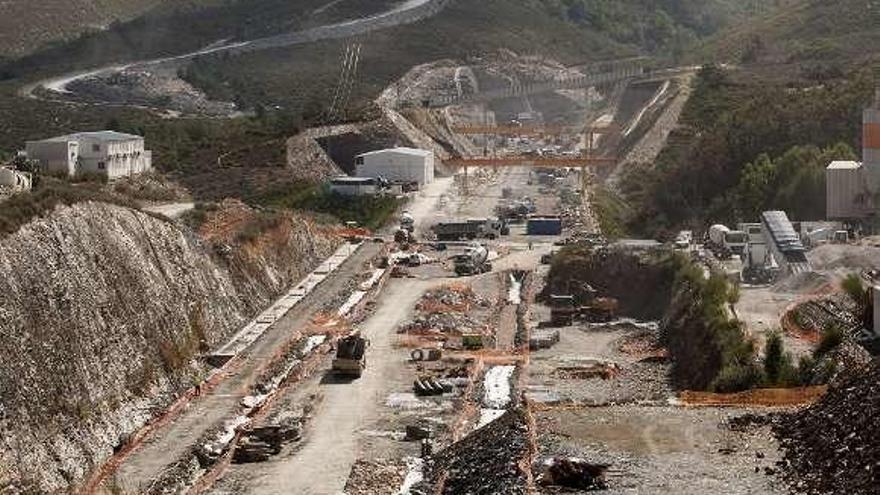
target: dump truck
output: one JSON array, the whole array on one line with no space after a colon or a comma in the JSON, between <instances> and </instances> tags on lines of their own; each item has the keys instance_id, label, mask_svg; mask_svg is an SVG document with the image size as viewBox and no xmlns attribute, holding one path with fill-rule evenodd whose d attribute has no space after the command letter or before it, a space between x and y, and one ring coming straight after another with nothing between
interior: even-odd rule
<instances>
[{"instance_id":1,"label":"dump truck","mask_svg":"<svg viewBox=\"0 0 880 495\"><path fill-rule=\"evenodd\" d=\"M359 378L366 366L366 361L365 352L369 342L361 336L357 331L337 341L337 346L336 355L332 363L332 369L335 375L357 378Z\"/></svg>"},{"instance_id":2,"label":"dump truck","mask_svg":"<svg viewBox=\"0 0 880 495\"><path fill-rule=\"evenodd\" d=\"M509 235L509 228L503 220L496 218L486 218L482 219L470 219L465 221L443 222L434 225L431 229L439 241L450 241L473 240L478 238L495 239L502 235Z\"/></svg>"},{"instance_id":3,"label":"dump truck","mask_svg":"<svg viewBox=\"0 0 880 495\"><path fill-rule=\"evenodd\" d=\"M467 276L491 272L492 266L488 260L488 251L485 247L478 245L473 245L467 249L465 253L457 255L452 258L455 272L459 276Z\"/></svg>"}]
</instances>

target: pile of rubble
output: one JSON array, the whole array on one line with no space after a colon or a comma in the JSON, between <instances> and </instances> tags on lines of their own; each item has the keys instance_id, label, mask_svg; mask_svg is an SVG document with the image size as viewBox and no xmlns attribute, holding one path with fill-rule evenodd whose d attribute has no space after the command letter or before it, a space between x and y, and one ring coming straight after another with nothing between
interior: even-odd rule
<instances>
[{"instance_id":1,"label":"pile of rubble","mask_svg":"<svg viewBox=\"0 0 880 495\"><path fill-rule=\"evenodd\" d=\"M374 460L365 460L361 459L354 464L343 492L349 495L371 495L381 493L397 493L404 481L407 471L406 465L402 461Z\"/></svg>"},{"instance_id":2,"label":"pile of rubble","mask_svg":"<svg viewBox=\"0 0 880 495\"><path fill-rule=\"evenodd\" d=\"M477 308L487 308L491 307L491 302L478 296L468 286L448 285L425 294L416 307L418 314L415 318L401 327L400 333L405 333L423 335L439 334L446 335L457 335L472 334L491 335L491 329L473 316L473 310Z\"/></svg>"},{"instance_id":3,"label":"pile of rubble","mask_svg":"<svg viewBox=\"0 0 880 495\"><path fill-rule=\"evenodd\" d=\"M860 345L850 341L846 341L821 357L813 367L811 385L832 384L848 380L862 374L869 367L872 360L871 356L865 348Z\"/></svg>"},{"instance_id":4,"label":"pile of rubble","mask_svg":"<svg viewBox=\"0 0 880 495\"><path fill-rule=\"evenodd\" d=\"M529 456L528 423L525 412L519 408L510 410L498 419L454 444L430 457L425 466L425 480L411 489L412 494L504 494L508 495L525 494L528 490L527 476L522 467Z\"/></svg>"},{"instance_id":5,"label":"pile of rubble","mask_svg":"<svg viewBox=\"0 0 880 495\"><path fill-rule=\"evenodd\" d=\"M470 287L462 285L448 285L437 289L427 292L417 305L416 309L421 312L426 313L433 313L454 311L455 312L469 312L474 306L485 307L490 306L490 302L478 296Z\"/></svg>"},{"instance_id":6,"label":"pile of rubble","mask_svg":"<svg viewBox=\"0 0 880 495\"><path fill-rule=\"evenodd\" d=\"M823 399L813 406L782 417L774 425L774 431L780 440L785 452L784 462L787 477L797 491L808 494L860 494L875 493L880 483L880 431L876 423L876 415L880 408L880 361L875 360L864 373L831 388Z\"/></svg>"},{"instance_id":7,"label":"pile of rubble","mask_svg":"<svg viewBox=\"0 0 880 495\"><path fill-rule=\"evenodd\" d=\"M847 296L843 294L837 294L827 297L810 300L799 305L792 311L791 318L802 330L820 333L824 329L836 326L840 328L848 335L856 336L862 325L860 310L856 304Z\"/></svg>"},{"instance_id":8,"label":"pile of rubble","mask_svg":"<svg viewBox=\"0 0 880 495\"><path fill-rule=\"evenodd\" d=\"M484 324L465 314L455 313L433 313L435 314L422 315L418 316L406 324L402 328L401 333L405 333L425 335L432 334L457 335L466 334L476 334L491 335L491 329Z\"/></svg>"}]
</instances>

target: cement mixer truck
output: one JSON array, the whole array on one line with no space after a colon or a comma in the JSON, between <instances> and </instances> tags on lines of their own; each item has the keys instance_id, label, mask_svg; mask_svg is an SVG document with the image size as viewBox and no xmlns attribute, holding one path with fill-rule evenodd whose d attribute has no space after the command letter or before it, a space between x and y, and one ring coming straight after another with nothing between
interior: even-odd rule
<instances>
[{"instance_id":1,"label":"cement mixer truck","mask_svg":"<svg viewBox=\"0 0 880 495\"><path fill-rule=\"evenodd\" d=\"M457 276L470 276L490 272L493 266L488 262L489 252L485 247L475 243L469 247L464 253L453 257L454 269Z\"/></svg>"},{"instance_id":2,"label":"cement mixer truck","mask_svg":"<svg viewBox=\"0 0 880 495\"><path fill-rule=\"evenodd\" d=\"M741 255L744 253L748 242L748 233L741 231L733 231L721 224L717 224L711 226L708 232L708 237L707 246L717 258L724 259L730 258L732 254Z\"/></svg>"}]
</instances>

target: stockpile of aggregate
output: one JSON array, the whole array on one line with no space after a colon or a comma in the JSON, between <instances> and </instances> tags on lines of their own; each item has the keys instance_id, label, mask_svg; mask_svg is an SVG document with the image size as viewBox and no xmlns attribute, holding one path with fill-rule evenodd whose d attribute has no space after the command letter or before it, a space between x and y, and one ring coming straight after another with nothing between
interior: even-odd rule
<instances>
[{"instance_id":1,"label":"stockpile of aggregate","mask_svg":"<svg viewBox=\"0 0 880 495\"><path fill-rule=\"evenodd\" d=\"M831 387L825 397L813 406L782 417L775 422L774 431L780 440L785 452L784 460L786 476L796 490L809 495L827 494L831 495L840 494L852 495L877 493L880 482L880 430L877 417L880 412L880 361L876 360L862 373Z\"/></svg>"},{"instance_id":2,"label":"stockpile of aggregate","mask_svg":"<svg viewBox=\"0 0 880 495\"><path fill-rule=\"evenodd\" d=\"M528 440L528 422L524 411L519 408L510 410L499 418L431 457L427 464L425 481L413 489L412 493L455 495L478 495L501 494L509 495L526 494L528 490L528 481L522 465L528 466L529 445Z\"/></svg>"}]
</instances>

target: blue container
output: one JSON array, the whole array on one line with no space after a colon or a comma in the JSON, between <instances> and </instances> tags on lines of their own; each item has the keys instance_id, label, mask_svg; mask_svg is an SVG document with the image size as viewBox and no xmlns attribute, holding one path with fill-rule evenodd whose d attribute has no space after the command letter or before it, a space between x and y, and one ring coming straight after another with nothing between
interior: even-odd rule
<instances>
[{"instance_id":1,"label":"blue container","mask_svg":"<svg viewBox=\"0 0 880 495\"><path fill-rule=\"evenodd\" d=\"M544 236L554 236L562 234L562 221L558 218L533 218L528 220L527 227L527 235Z\"/></svg>"}]
</instances>

